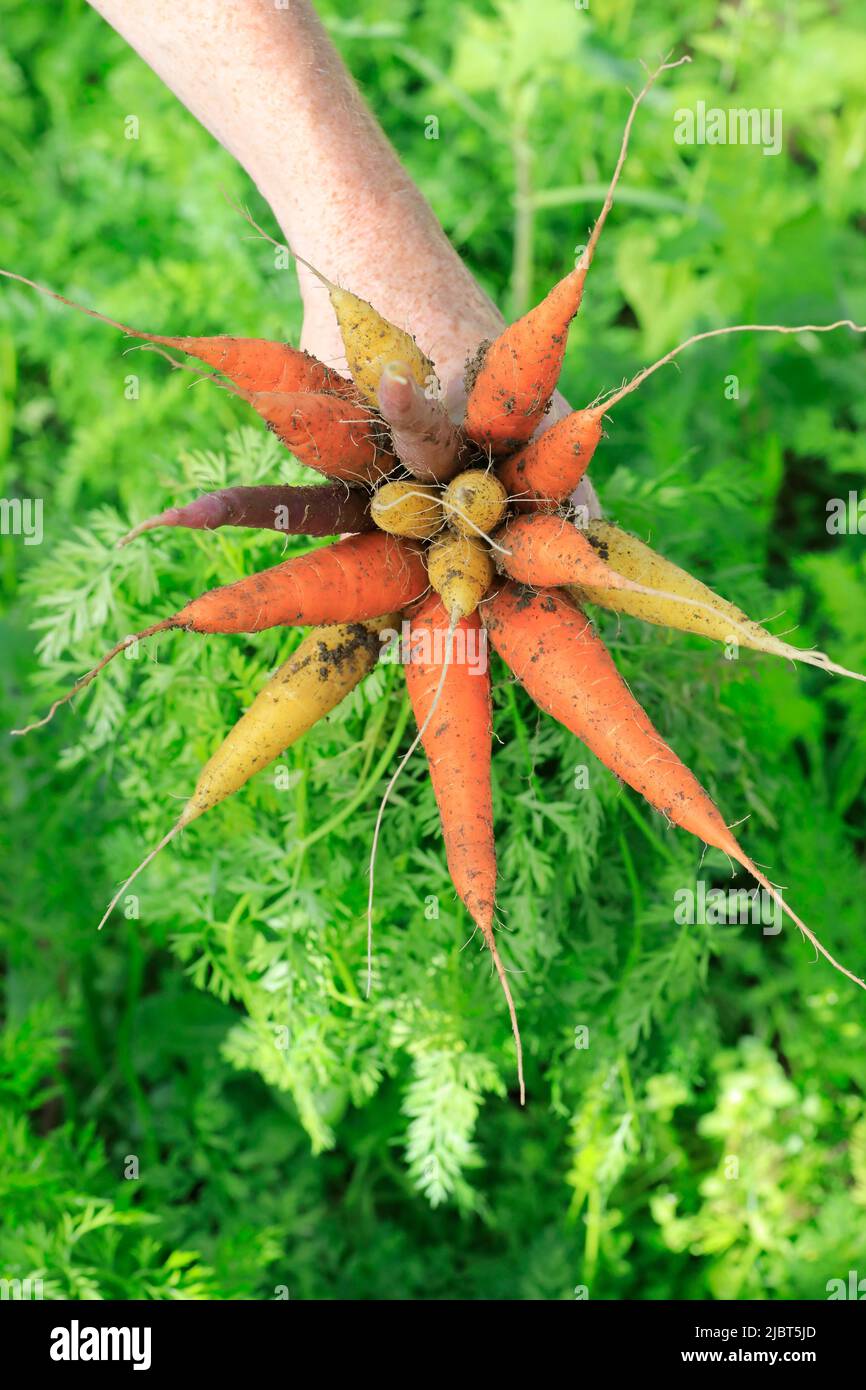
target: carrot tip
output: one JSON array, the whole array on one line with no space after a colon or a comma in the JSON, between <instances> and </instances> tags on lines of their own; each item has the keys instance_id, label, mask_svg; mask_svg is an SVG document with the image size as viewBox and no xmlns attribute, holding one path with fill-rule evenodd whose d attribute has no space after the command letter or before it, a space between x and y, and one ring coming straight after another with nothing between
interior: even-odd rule
<instances>
[{"instance_id":1,"label":"carrot tip","mask_svg":"<svg viewBox=\"0 0 866 1390\"><path fill-rule=\"evenodd\" d=\"M134 527L117 540L115 544L116 549L124 548L134 540L147 531L158 528L162 523L163 513L146 519Z\"/></svg>"},{"instance_id":2,"label":"carrot tip","mask_svg":"<svg viewBox=\"0 0 866 1390\"><path fill-rule=\"evenodd\" d=\"M507 973L496 946L492 930L481 927L485 942L490 952L508 1007L517 1055L517 1071L521 1106L525 1106L526 1097L523 1061L522 1043L517 1018L516 1009L507 978Z\"/></svg>"}]
</instances>

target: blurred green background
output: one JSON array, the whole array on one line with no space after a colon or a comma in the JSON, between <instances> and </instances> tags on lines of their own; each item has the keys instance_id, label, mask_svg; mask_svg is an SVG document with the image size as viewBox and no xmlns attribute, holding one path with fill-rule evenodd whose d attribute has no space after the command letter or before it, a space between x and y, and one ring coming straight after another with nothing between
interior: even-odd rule
<instances>
[{"instance_id":1,"label":"blurred green background","mask_svg":"<svg viewBox=\"0 0 866 1390\"><path fill-rule=\"evenodd\" d=\"M384 667L283 762L186 834L139 882L140 916L93 930L113 886L170 824L201 763L297 635L272 631L253 638L164 637L137 661L121 659L47 730L7 748L2 884L5 1028L0 1047L0 1277L42 1277L46 1297L194 1297L513 1298L824 1298L827 1280L866 1272L866 999L790 930L765 938L755 926L675 926L672 895L697 878L728 885L728 865L651 814L495 669L495 792L501 905L527 1057L529 1106L515 1103L513 1046L501 997L450 888L423 759L416 755L387 812L377 878L377 990L363 1000L365 867L378 798L410 731L398 670ZM597 209L643 58L688 50L695 61L660 84L639 117L625 180L570 341L562 387L578 405L696 330L727 322L866 320L866 20L858 3L749 3L517 0L457 4L329 0L320 9L374 110L464 258L507 313L522 310L569 267ZM278 559L273 535L166 533L114 551L129 521L225 481L293 479L303 472L227 394L189 383L103 326L7 282L0 286L0 495L44 498L44 544L1 538L3 726L36 714L111 641L202 590ZM179 333L233 332L298 339L301 311L294 284L226 207L221 188L269 216L238 168L84 3L2 0L0 64L0 262L139 327ZM863 343L843 334L811 339L734 339L701 345L620 408L593 471L608 513L775 628L866 671L863 536L827 534L826 500L862 488L866 462ZM859 974L866 966L864 688L748 653L731 662L709 643L597 615L631 687L740 832L833 952ZM673 110L696 104L782 108L784 152L673 143ZM590 789L575 788L575 766L590 761ZM128 114L140 117L139 139L123 138ZM423 138L428 115L439 117L439 140Z\"/></svg>"}]
</instances>

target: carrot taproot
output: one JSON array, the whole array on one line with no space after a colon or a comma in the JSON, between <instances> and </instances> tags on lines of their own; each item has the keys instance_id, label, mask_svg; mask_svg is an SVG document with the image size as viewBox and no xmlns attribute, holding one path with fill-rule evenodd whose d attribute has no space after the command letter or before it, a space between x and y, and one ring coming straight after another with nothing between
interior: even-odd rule
<instances>
[{"instance_id":1,"label":"carrot taproot","mask_svg":"<svg viewBox=\"0 0 866 1390\"><path fill-rule=\"evenodd\" d=\"M393 451L408 470L423 482L447 482L459 468L465 443L440 399L418 384L407 363L391 362L385 366L378 383L377 396L379 409L390 428Z\"/></svg>"},{"instance_id":2,"label":"carrot taproot","mask_svg":"<svg viewBox=\"0 0 866 1390\"><path fill-rule=\"evenodd\" d=\"M185 505L168 508L138 524L116 543L123 547L145 532L162 527L179 527L202 530L214 530L226 525L279 531L289 535L328 536L372 530L375 524L370 515L370 495L365 491L338 483L311 486L273 485L238 486L225 488L201 495Z\"/></svg>"},{"instance_id":3,"label":"carrot taproot","mask_svg":"<svg viewBox=\"0 0 866 1390\"><path fill-rule=\"evenodd\" d=\"M421 554L416 546L378 531L349 537L205 593L190 601L179 612L119 641L51 707L44 718L13 733L23 735L48 723L58 708L87 686L114 657L137 641L162 631L182 629L202 634L251 633L282 625L303 625L365 621L402 608L425 593L429 583Z\"/></svg>"},{"instance_id":4,"label":"carrot taproot","mask_svg":"<svg viewBox=\"0 0 866 1390\"><path fill-rule=\"evenodd\" d=\"M492 725L489 672L482 673L465 658L469 649L479 650L484 635L477 612L457 622L455 634L462 645L461 659L451 663L442 691L437 716L421 739L428 759L432 784L440 811L447 861L454 884L471 917L487 935L492 931L495 905L496 868L490 772ZM450 618L440 597L435 593L428 596L410 617L408 656L404 669L409 695L419 728L424 724L439 677Z\"/></svg>"},{"instance_id":5,"label":"carrot taproot","mask_svg":"<svg viewBox=\"0 0 866 1390\"><path fill-rule=\"evenodd\" d=\"M463 428L467 436L496 456L509 453L529 440L546 412L562 368L569 326L579 309L587 273L611 207L627 153L630 135L637 109L661 73L691 61L687 55L673 63L664 62L651 74L633 102L623 133L619 155L599 217L574 269L564 276L534 308L508 327L492 343L482 343L467 371L467 403Z\"/></svg>"},{"instance_id":6,"label":"carrot taproot","mask_svg":"<svg viewBox=\"0 0 866 1390\"><path fill-rule=\"evenodd\" d=\"M317 627L303 639L298 648L274 673L202 769L193 792L172 828L117 890L98 926L102 927L126 889L178 833L211 808L225 800L293 744L329 712L373 669L381 650L380 634L399 620L393 612L371 621Z\"/></svg>"},{"instance_id":7,"label":"carrot taproot","mask_svg":"<svg viewBox=\"0 0 866 1390\"><path fill-rule=\"evenodd\" d=\"M310 391L335 393L353 399L357 397L357 391L352 381L344 377L307 352L278 341L229 335L201 336L156 334L136 329L88 307L12 271L0 269L0 276L23 284L65 305L137 339L183 352L204 362L230 379L242 390L287 392Z\"/></svg>"},{"instance_id":8,"label":"carrot taproot","mask_svg":"<svg viewBox=\"0 0 866 1390\"><path fill-rule=\"evenodd\" d=\"M740 846L705 790L664 740L620 676L609 653L580 607L551 589L534 592L509 582L503 585L484 607L483 618L493 646L539 707L550 714L584 742L605 765L672 822L735 860L768 892L816 948L838 970L866 990L866 983L834 959Z\"/></svg>"},{"instance_id":9,"label":"carrot taproot","mask_svg":"<svg viewBox=\"0 0 866 1390\"><path fill-rule=\"evenodd\" d=\"M353 483L374 482L387 475L394 468L395 461L379 417L362 403L322 392L239 392L266 422L268 426L301 462L331 478Z\"/></svg>"},{"instance_id":10,"label":"carrot taproot","mask_svg":"<svg viewBox=\"0 0 866 1390\"><path fill-rule=\"evenodd\" d=\"M433 789L439 811L449 872L458 894L489 949L506 999L515 1040L521 1103L525 1100L522 1049L514 1002L494 934L496 875L491 778L492 721L489 673L485 664L482 671L465 658L470 645L479 649L484 634L477 613L462 619L453 629L440 597L430 594L410 617L409 660L404 667L408 690L429 767ZM452 662L440 687L445 649L449 635L462 645L462 658ZM438 690L435 718L430 717Z\"/></svg>"}]
</instances>

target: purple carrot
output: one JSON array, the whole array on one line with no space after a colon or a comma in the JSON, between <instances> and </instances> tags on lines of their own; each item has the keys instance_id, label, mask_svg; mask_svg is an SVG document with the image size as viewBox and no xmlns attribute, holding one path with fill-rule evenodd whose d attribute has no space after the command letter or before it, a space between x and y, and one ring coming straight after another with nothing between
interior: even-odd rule
<instances>
[{"instance_id":1,"label":"purple carrot","mask_svg":"<svg viewBox=\"0 0 866 1390\"><path fill-rule=\"evenodd\" d=\"M225 525L274 530L294 535L326 536L373 530L374 526L369 514L370 495L364 490L340 483L306 486L274 485L232 487L204 494L182 507L171 507L137 525L117 543L124 546L144 532L163 526L177 526L196 529L212 530Z\"/></svg>"},{"instance_id":2,"label":"purple carrot","mask_svg":"<svg viewBox=\"0 0 866 1390\"><path fill-rule=\"evenodd\" d=\"M394 451L408 470L424 482L447 482L460 468L461 436L441 401L427 396L414 378L409 367L402 362L392 362L385 367L381 375L378 390L378 401L381 414L390 426Z\"/></svg>"}]
</instances>

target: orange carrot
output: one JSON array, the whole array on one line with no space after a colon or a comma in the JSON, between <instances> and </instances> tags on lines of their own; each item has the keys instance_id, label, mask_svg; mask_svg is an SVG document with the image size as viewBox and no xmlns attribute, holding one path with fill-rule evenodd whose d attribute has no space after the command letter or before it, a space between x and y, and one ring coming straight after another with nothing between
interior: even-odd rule
<instances>
[{"instance_id":1,"label":"orange carrot","mask_svg":"<svg viewBox=\"0 0 866 1390\"><path fill-rule=\"evenodd\" d=\"M463 428L468 438L495 455L505 454L526 442L534 432L546 410L560 375L565 349L568 328L580 305L586 273L585 266L572 271L556 284L541 303L503 331L495 341L481 346L476 361L470 365L467 382L468 395Z\"/></svg>"},{"instance_id":2,"label":"orange carrot","mask_svg":"<svg viewBox=\"0 0 866 1390\"><path fill-rule=\"evenodd\" d=\"M623 133L620 151L601 212L590 238L575 267L555 285L542 302L506 329L492 344L482 344L474 362L469 365L467 377L468 396L464 428L468 437L498 456L521 446L531 437L547 409L561 371L569 325L579 309L586 276L598 244L625 161L632 126L638 107L660 74L690 60L686 56L673 63L663 63L651 74L633 102Z\"/></svg>"},{"instance_id":3,"label":"orange carrot","mask_svg":"<svg viewBox=\"0 0 866 1390\"><path fill-rule=\"evenodd\" d=\"M135 634L124 637L62 697L54 702L45 718L13 733L24 734L47 723L58 708L91 682L110 660L135 642L161 631L176 629L213 634L256 632L280 625L314 625L365 621L401 609L424 593L429 584L419 548L379 531L349 537L198 596L175 614Z\"/></svg>"},{"instance_id":4,"label":"orange carrot","mask_svg":"<svg viewBox=\"0 0 866 1390\"><path fill-rule=\"evenodd\" d=\"M379 531L351 536L206 593L189 602L172 620L171 626L201 633L253 632L284 624L299 625L364 621L401 608L424 593L429 583L419 548Z\"/></svg>"},{"instance_id":5,"label":"orange carrot","mask_svg":"<svg viewBox=\"0 0 866 1390\"><path fill-rule=\"evenodd\" d=\"M243 390L288 392L307 391L329 391L352 398L358 397L353 382L331 369L310 354L286 344L269 340L221 335L211 337L162 335L140 331L80 304L19 274L0 268L0 276L26 285L55 300L138 339L185 352L221 372Z\"/></svg>"},{"instance_id":6,"label":"orange carrot","mask_svg":"<svg viewBox=\"0 0 866 1390\"><path fill-rule=\"evenodd\" d=\"M505 460L498 469L498 476L520 510L543 509L558 504L573 492L585 472L601 438L603 410L591 407L570 414L550 427L538 438Z\"/></svg>"},{"instance_id":7,"label":"orange carrot","mask_svg":"<svg viewBox=\"0 0 866 1390\"><path fill-rule=\"evenodd\" d=\"M369 482L378 480L394 467L395 460L386 447L386 439L377 416L363 404L325 393L240 392L270 428L301 462L332 478L352 482Z\"/></svg>"},{"instance_id":8,"label":"orange carrot","mask_svg":"<svg viewBox=\"0 0 866 1390\"><path fill-rule=\"evenodd\" d=\"M477 613L461 620L452 631L456 654L439 689L450 619L438 595L431 594L410 619L409 660L404 669L409 693L429 764L432 784L439 810L449 871L453 882L492 955L509 1009L517 1050L521 1103L524 1098L522 1053L514 1003L494 935L496 872L491 781L491 749L492 727L489 674L485 666L483 674L467 658L468 642L483 643L483 632ZM434 719L428 719L436 690L440 690Z\"/></svg>"},{"instance_id":9,"label":"orange carrot","mask_svg":"<svg viewBox=\"0 0 866 1390\"><path fill-rule=\"evenodd\" d=\"M668 819L737 861L769 892L803 933L836 968L866 990L866 983L837 962L788 906L777 889L745 854L707 793L664 740L622 680L608 651L581 610L550 589L536 594L508 582L484 608L484 619L493 645L539 707L549 713L583 741L607 767L641 794Z\"/></svg>"}]
</instances>

